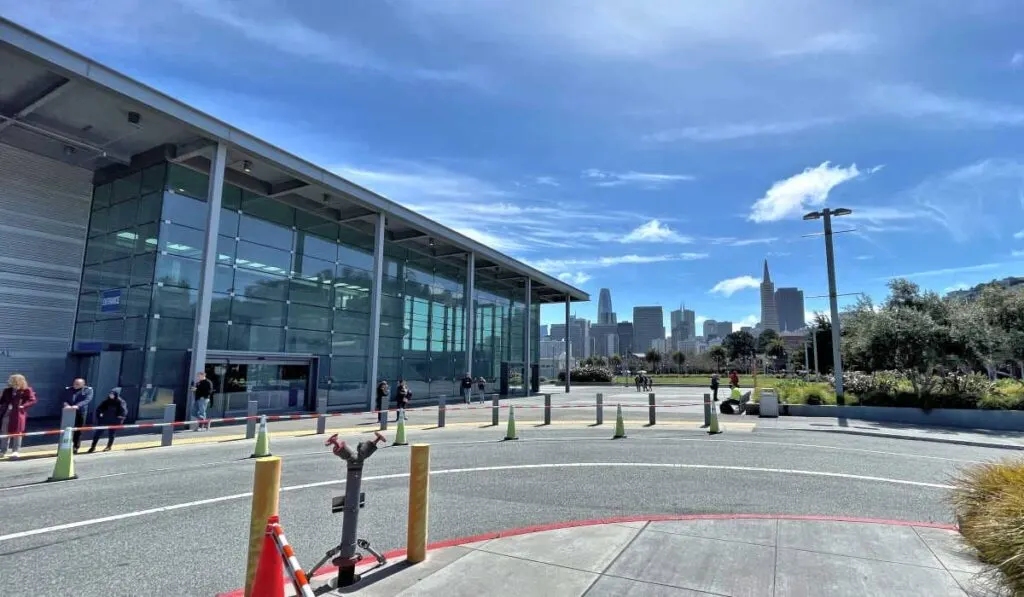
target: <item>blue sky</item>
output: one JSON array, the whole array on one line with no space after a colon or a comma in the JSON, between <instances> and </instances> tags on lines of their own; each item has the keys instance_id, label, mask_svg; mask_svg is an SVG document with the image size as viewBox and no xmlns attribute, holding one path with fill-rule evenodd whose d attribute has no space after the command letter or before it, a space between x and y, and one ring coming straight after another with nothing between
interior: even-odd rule
<instances>
[{"instance_id":1,"label":"blue sky","mask_svg":"<svg viewBox=\"0 0 1024 597\"><path fill-rule=\"evenodd\" d=\"M1024 272L1024 14L1017 0L902 1L730 0L383 0L371 1L197 0L68 2L0 0L1 14L591 292L594 301L575 310L594 318L599 287L609 287L621 320L638 304L686 305L702 316L751 324L759 310L755 280L767 256L776 285L802 287L808 297L826 294L824 254L819 224L800 220L801 213L826 205L852 208L855 214L837 221L836 254L839 292L884 297L887 278L901 275L937 292ZM559 321L563 314L555 307L541 313L545 322ZM807 311L828 309L824 299L807 299Z\"/></svg>"}]
</instances>

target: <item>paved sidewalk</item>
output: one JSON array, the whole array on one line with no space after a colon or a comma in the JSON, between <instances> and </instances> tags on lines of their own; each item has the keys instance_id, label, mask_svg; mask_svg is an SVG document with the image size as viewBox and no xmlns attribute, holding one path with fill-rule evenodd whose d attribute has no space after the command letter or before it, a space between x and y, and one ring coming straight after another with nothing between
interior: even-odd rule
<instances>
[{"instance_id":1,"label":"paved sidewalk","mask_svg":"<svg viewBox=\"0 0 1024 597\"><path fill-rule=\"evenodd\" d=\"M732 596L771 597L827 595L831 597L966 596L987 597L1001 594L989 588L984 568L960 546L958 533L943 525L846 520L811 517L677 516L656 519L575 523L500 533L497 538L471 538L430 552L426 562L411 566L400 558L367 575L358 585L321 594L372 597L443 595L447 597L509 596L664 597ZM310 586L321 587L333 575L319 575Z\"/></svg>"},{"instance_id":2,"label":"paved sidewalk","mask_svg":"<svg viewBox=\"0 0 1024 597\"><path fill-rule=\"evenodd\" d=\"M963 445L1020 450L1024 450L1024 433L1009 431L979 430L913 425L867 421L855 419L782 416L777 418L750 419L757 420L757 429L777 429L839 433L844 434L957 444Z\"/></svg>"}]
</instances>

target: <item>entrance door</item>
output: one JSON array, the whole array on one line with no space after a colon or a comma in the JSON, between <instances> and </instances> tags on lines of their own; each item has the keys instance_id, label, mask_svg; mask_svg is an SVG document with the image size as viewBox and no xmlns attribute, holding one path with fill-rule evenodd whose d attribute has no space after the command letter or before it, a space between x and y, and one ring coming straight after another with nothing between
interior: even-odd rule
<instances>
[{"instance_id":1,"label":"entrance door","mask_svg":"<svg viewBox=\"0 0 1024 597\"><path fill-rule=\"evenodd\" d=\"M205 369L217 392L211 410L219 416L236 416L246 414L249 401L257 401L259 413L274 412L289 412L307 409L312 402L314 363L310 361L278 361L238 358L226 358L222 360L207 363Z\"/></svg>"}]
</instances>

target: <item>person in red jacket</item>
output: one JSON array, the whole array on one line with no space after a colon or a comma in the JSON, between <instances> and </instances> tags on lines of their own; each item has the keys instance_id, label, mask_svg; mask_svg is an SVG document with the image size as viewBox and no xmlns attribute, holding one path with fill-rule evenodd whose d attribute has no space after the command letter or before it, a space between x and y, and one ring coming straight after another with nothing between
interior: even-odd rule
<instances>
[{"instance_id":1,"label":"person in red jacket","mask_svg":"<svg viewBox=\"0 0 1024 597\"><path fill-rule=\"evenodd\" d=\"M37 402L36 395L24 376L20 374L14 374L9 377L8 386L0 396L0 430L8 434L20 434L25 432L27 420L27 410ZM19 437L0 439L0 457L5 456L9 443L12 450L12 458L18 458L23 437Z\"/></svg>"}]
</instances>

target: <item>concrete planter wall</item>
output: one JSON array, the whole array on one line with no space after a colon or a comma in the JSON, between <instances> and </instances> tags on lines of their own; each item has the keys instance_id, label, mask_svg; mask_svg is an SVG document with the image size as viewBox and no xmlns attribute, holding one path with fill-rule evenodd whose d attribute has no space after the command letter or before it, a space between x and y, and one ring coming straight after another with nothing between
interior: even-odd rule
<instances>
[{"instance_id":1,"label":"concrete planter wall","mask_svg":"<svg viewBox=\"0 0 1024 597\"><path fill-rule=\"evenodd\" d=\"M1024 411L957 409L934 409L927 411L915 408L859 406L845 406L841 407L826 405L817 406L789 404L784 407L783 414L793 416L846 418L877 422L881 422L1007 431L1024 431Z\"/></svg>"}]
</instances>

